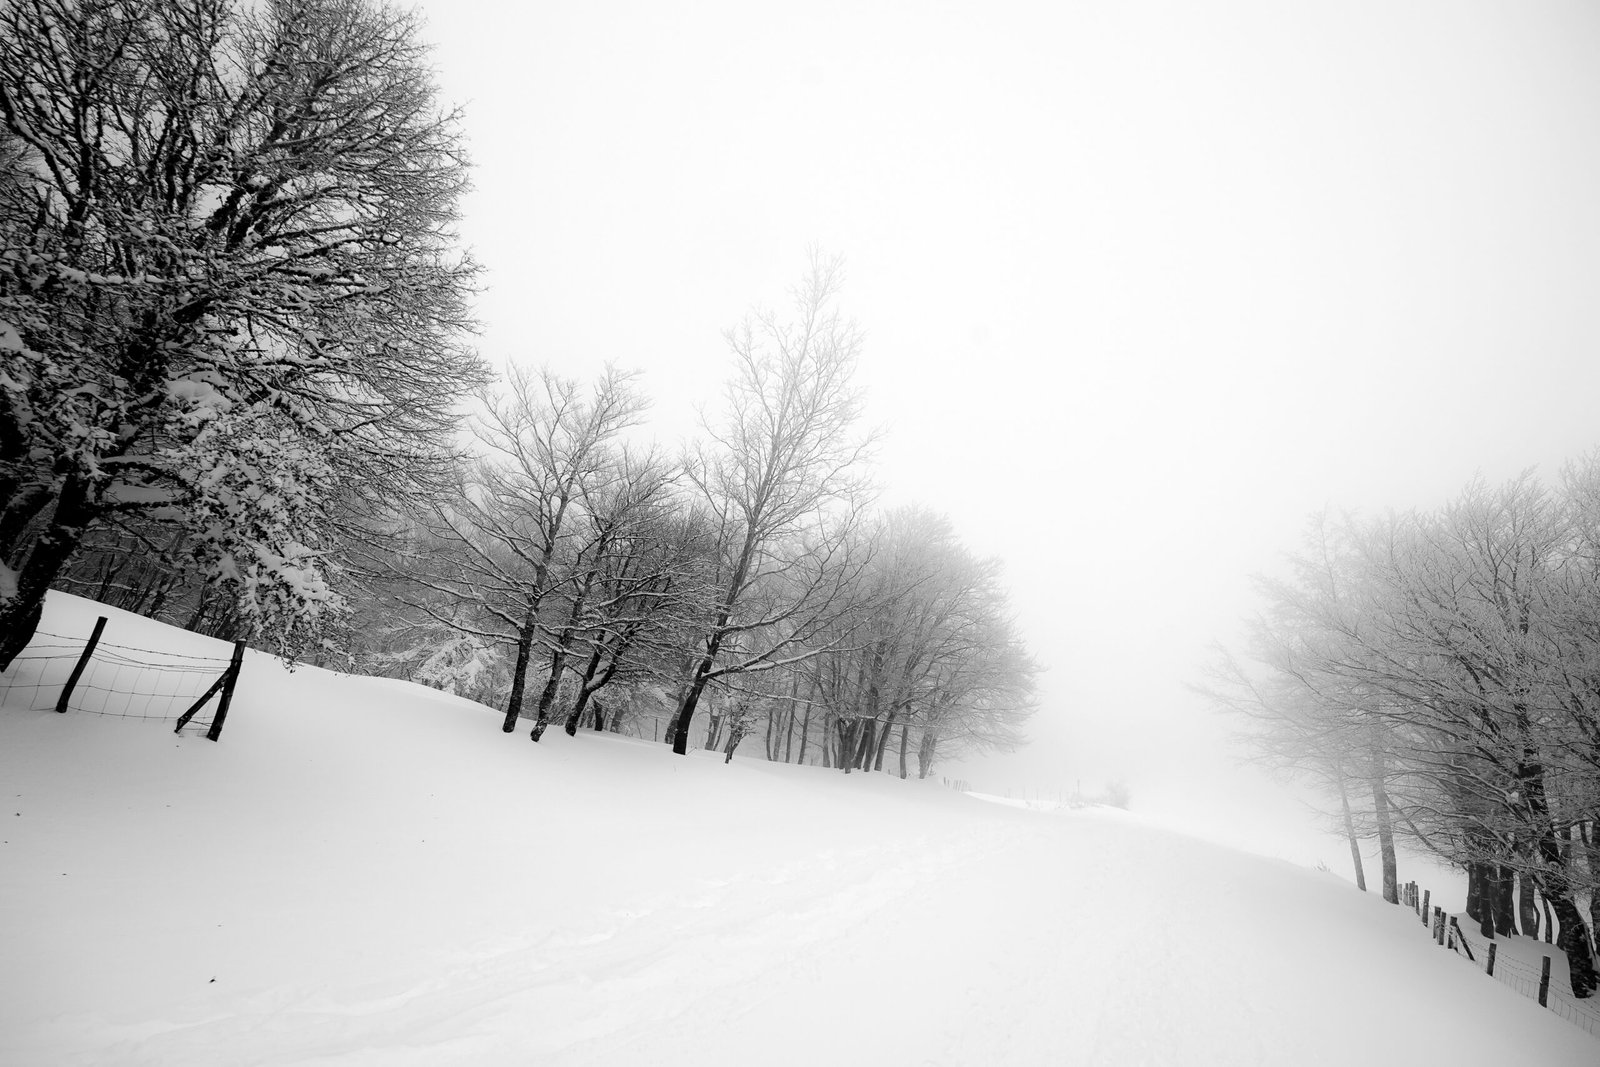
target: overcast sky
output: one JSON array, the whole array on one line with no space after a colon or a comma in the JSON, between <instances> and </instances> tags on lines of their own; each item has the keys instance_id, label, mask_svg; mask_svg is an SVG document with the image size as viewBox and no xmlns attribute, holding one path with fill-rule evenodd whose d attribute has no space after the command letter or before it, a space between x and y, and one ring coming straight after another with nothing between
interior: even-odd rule
<instances>
[{"instance_id":1,"label":"overcast sky","mask_svg":"<svg viewBox=\"0 0 1600 1067\"><path fill-rule=\"evenodd\" d=\"M608 361L643 370L664 440L688 432L694 397L715 397L730 365L720 334L753 304L780 304L813 243L848 259L843 305L869 335L860 372L872 419L888 431L879 466L887 503L916 502L949 514L971 548L1003 558L1019 621L1046 672L1030 750L960 769L977 785L1052 788L1127 778L1137 806L1187 806L1238 826L1272 798L1230 768L1221 741L1229 726L1181 687L1254 608L1248 576L1277 567L1315 510L1435 507L1478 472L1497 480L1532 465L1553 476L1561 461L1600 444L1600 7L1584 2L1050 2L563 3L432 0L423 4L444 98L462 104L476 170L463 233L488 271L483 353L588 377Z\"/></svg>"}]
</instances>

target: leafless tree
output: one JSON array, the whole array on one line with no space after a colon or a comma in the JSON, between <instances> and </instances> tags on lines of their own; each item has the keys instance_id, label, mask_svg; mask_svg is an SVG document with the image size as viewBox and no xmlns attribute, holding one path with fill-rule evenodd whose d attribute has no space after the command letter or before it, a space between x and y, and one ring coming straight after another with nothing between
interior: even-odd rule
<instances>
[{"instance_id":1,"label":"leafless tree","mask_svg":"<svg viewBox=\"0 0 1600 1067\"><path fill-rule=\"evenodd\" d=\"M726 336L737 365L721 423L705 427L710 442L690 455L686 473L717 532L717 599L688 666L672 729L674 752L687 753L689 727L706 687L721 677L779 667L818 653L811 640L825 628L860 562L848 557L848 531L857 519L864 495L863 463L873 439L855 430L862 403L851 382L862 334L832 306L842 278L841 261L814 254L810 272L794 293L794 318L786 321L771 313L755 314Z\"/></svg>"},{"instance_id":2,"label":"leafless tree","mask_svg":"<svg viewBox=\"0 0 1600 1067\"><path fill-rule=\"evenodd\" d=\"M1582 847L1600 808L1593 782L1600 724L1595 715L1594 570L1579 496L1556 497L1526 475L1495 489L1478 482L1435 514L1415 513L1368 524L1344 523L1288 581L1266 586L1272 609L1254 641L1255 656L1271 674L1257 709L1276 724L1263 735L1290 759L1303 760L1316 745L1346 772L1371 783L1379 831L1403 833L1469 871L1468 905L1486 934L1515 932L1511 884L1523 880L1525 913L1533 914L1527 887L1534 886L1556 913L1576 995L1587 996L1596 988L1593 957L1577 897L1599 883ZM1385 896L1392 900L1393 876L1386 861Z\"/></svg>"},{"instance_id":3,"label":"leafless tree","mask_svg":"<svg viewBox=\"0 0 1600 1067\"><path fill-rule=\"evenodd\" d=\"M502 729L511 733L521 715L529 663L537 648L555 649L571 626L570 609L558 594L582 579L583 561L595 533L583 514L588 497L608 475L619 436L636 424L646 406L632 375L609 369L588 388L546 370L532 374L513 369L504 393L487 396L477 434L485 454L466 471L454 495L428 503L415 519L422 539L415 554L403 558L407 578L421 593L408 598L411 606L453 629L514 650L511 684Z\"/></svg>"}]
</instances>

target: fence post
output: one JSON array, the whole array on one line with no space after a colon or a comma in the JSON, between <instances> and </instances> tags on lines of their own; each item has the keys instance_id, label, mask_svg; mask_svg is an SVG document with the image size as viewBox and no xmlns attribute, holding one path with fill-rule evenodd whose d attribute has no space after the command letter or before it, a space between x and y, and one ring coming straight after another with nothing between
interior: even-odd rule
<instances>
[{"instance_id":1,"label":"fence post","mask_svg":"<svg viewBox=\"0 0 1600 1067\"><path fill-rule=\"evenodd\" d=\"M1487 968L1486 972L1488 976L1493 977L1497 951L1497 943L1491 942L1489 945L1489 949L1487 961Z\"/></svg>"},{"instance_id":2,"label":"fence post","mask_svg":"<svg viewBox=\"0 0 1600 1067\"><path fill-rule=\"evenodd\" d=\"M1455 937L1465 952L1469 961L1475 962L1475 958L1466 935L1459 925L1455 916L1450 917L1450 923L1454 931Z\"/></svg>"},{"instance_id":3,"label":"fence post","mask_svg":"<svg viewBox=\"0 0 1600 1067\"><path fill-rule=\"evenodd\" d=\"M1550 956L1543 956L1542 961L1541 973L1538 994L1538 1002L1541 1007L1547 1007L1551 962Z\"/></svg>"},{"instance_id":4,"label":"fence post","mask_svg":"<svg viewBox=\"0 0 1600 1067\"><path fill-rule=\"evenodd\" d=\"M224 676L224 681L218 709L207 735L208 740L216 741L219 739L229 708L234 689L242 664L242 660L246 644L242 640L235 643L230 663Z\"/></svg>"},{"instance_id":5,"label":"fence post","mask_svg":"<svg viewBox=\"0 0 1600 1067\"><path fill-rule=\"evenodd\" d=\"M1421 921L1424 926L1430 925L1431 917L1429 907L1429 903L1431 892L1426 890L1423 893L1421 911Z\"/></svg>"},{"instance_id":6,"label":"fence post","mask_svg":"<svg viewBox=\"0 0 1600 1067\"><path fill-rule=\"evenodd\" d=\"M97 645L107 621L107 617L99 616L90 636L60 695L55 710L59 713L65 713L68 709L68 702Z\"/></svg>"}]
</instances>

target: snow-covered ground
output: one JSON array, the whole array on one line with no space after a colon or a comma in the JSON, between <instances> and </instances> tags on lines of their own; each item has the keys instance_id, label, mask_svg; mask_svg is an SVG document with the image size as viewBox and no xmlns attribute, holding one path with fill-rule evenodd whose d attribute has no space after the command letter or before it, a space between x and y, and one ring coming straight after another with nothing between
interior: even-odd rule
<instances>
[{"instance_id":1,"label":"snow-covered ground","mask_svg":"<svg viewBox=\"0 0 1600 1067\"><path fill-rule=\"evenodd\" d=\"M1373 1055L1389 1063L1600 1063L1600 1042L1430 944L1415 918L1332 876L1186 837L1115 813L1032 811L964 796L935 785L699 754L679 759L662 746L608 735L503 736L493 711L416 686L282 666L251 653L222 741L175 735L162 723L8 707L0 717L0 961L0 1062L8 1064L1340 1064ZM194 653L207 641L108 611L123 642ZM86 635L98 607L53 596L45 629Z\"/></svg>"}]
</instances>

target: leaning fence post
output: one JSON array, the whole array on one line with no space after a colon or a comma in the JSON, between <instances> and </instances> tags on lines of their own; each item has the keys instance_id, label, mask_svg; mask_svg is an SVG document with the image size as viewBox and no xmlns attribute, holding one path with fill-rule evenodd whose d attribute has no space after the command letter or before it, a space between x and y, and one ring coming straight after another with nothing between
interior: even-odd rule
<instances>
[{"instance_id":1,"label":"leaning fence post","mask_svg":"<svg viewBox=\"0 0 1600 1067\"><path fill-rule=\"evenodd\" d=\"M1486 974L1491 977L1493 977L1497 951L1497 943L1491 942L1489 945Z\"/></svg>"},{"instance_id":2,"label":"leaning fence post","mask_svg":"<svg viewBox=\"0 0 1600 1067\"><path fill-rule=\"evenodd\" d=\"M218 709L207 734L208 740L218 741L224 724L240 669L245 648L245 642L241 640L235 643L230 663L224 676L224 681Z\"/></svg>"},{"instance_id":3,"label":"leaning fence post","mask_svg":"<svg viewBox=\"0 0 1600 1067\"><path fill-rule=\"evenodd\" d=\"M68 702L96 647L107 621L106 617L102 616L97 618L91 634L63 689L55 709L59 713L65 713L68 709Z\"/></svg>"},{"instance_id":4,"label":"leaning fence post","mask_svg":"<svg viewBox=\"0 0 1600 1067\"><path fill-rule=\"evenodd\" d=\"M1422 924L1425 926L1429 925L1431 918L1431 914L1429 910L1429 902L1431 891L1424 890L1422 898L1421 915Z\"/></svg>"},{"instance_id":5,"label":"leaning fence post","mask_svg":"<svg viewBox=\"0 0 1600 1067\"><path fill-rule=\"evenodd\" d=\"M1551 959L1548 955L1542 958L1541 974L1538 993L1538 1002L1541 1007L1547 1007L1550 976Z\"/></svg>"},{"instance_id":6,"label":"leaning fence post","mask_svg":"<svg viewBox=\"0 0 1600 1067\"><path fill-rule=\"evenodd\" d=\"M1450 923L1454 931L1455 937L1464 950L1469 960L1475 962L1475 958L1464 930L1460 926L1455 916L1450 917Z\"/></svg>"}]
</instances>

